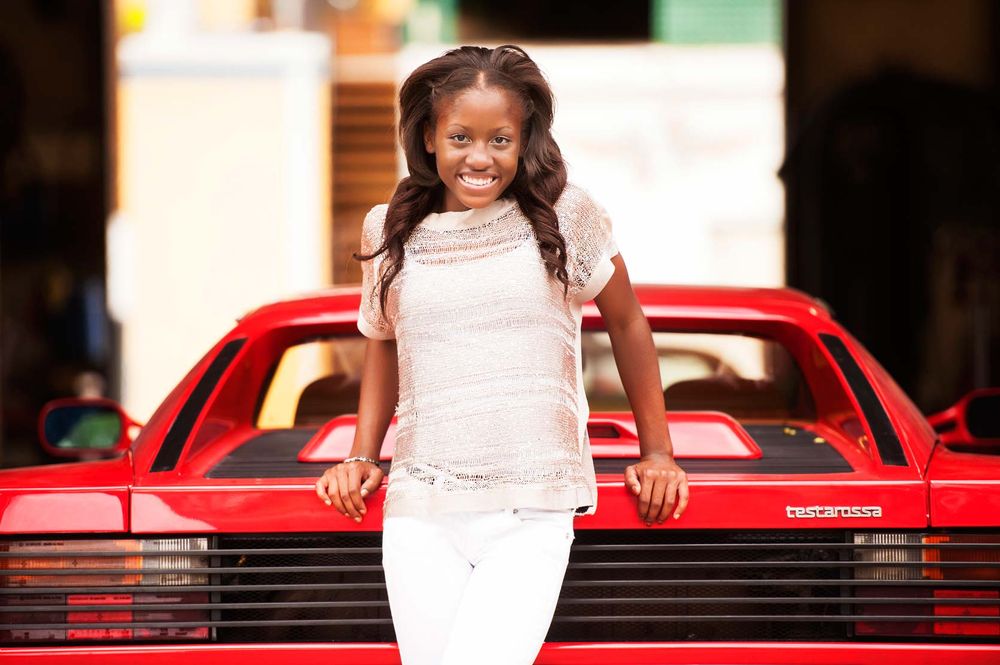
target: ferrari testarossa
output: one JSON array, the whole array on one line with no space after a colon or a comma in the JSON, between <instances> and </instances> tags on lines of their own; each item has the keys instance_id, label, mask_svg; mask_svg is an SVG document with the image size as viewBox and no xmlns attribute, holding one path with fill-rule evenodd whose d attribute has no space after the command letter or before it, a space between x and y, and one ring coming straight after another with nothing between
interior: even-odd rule
<instances>
[{"instance_id":1,"label":"ferrari testarossa","mask_svg":"<svg viewBox=\"0 0 1000 665\"><path fill-rule=\"evenodd\" d=\"M675 452L691 479L691 504L682 518L647 528L621 478L639 451L634 425L599 313L591 302L583 310L584 381L592 412L588 430L599 483L598 513L580 519L558 609L537 663L951 663L1000 664L1000 390L979 390L931 419L923 416L869 353L840 326L820 302L792 290L638 286L636 291L654 332ZM365 340L356 329L360 290L348 287L265 306L245 316L181 381L140 429L115 402L62 399L42 412L40 435L51 452L88 460L0 472L0 654L33 663L399 663L380 562L381 490L369 499L367 517L359 525L318 501L313 484L324 469L345 456L352 442ZM381 454L386 466L393 455L392 427Z\"/></svg>"}]
</instances>

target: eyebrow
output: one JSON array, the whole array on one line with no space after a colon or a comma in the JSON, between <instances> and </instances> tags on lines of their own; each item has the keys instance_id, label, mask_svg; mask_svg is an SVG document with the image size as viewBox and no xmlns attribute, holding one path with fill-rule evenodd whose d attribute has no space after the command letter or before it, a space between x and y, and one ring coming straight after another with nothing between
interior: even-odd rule
<instances>
[{"instance_id":1,"label":"eyebrow","mask_svg":"<svg viewBox=\"0 0 1000 665\"><path fill-rule=\"evenodd\" d=\"M463 125L456 123L454 123L447 126L447 131L451 131L457 129L464 131L469 131L469 128ZM513 132L513 127L509 126L502 126L495 128L489 130L488 129L489 133L495 133L503 131Z\"/></svg>"}]
</instances>

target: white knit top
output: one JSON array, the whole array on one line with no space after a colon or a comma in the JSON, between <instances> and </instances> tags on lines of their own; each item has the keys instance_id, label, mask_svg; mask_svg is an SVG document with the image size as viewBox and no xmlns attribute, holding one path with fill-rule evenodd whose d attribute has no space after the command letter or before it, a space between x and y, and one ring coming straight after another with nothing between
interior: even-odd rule
<instances>
[{"instance_id":1,"label":"white knit top","mask_svg":"<svg viewBox=\"0 0 1000 665\"><path fill-rule=\"evenodd\" d=\"M597 496L594 469L586 428L589 410L583 387L580 344L581 304L597 295L615 271L611 259L617 252L607 213L580 188L568 185L555 206L567 250L568 298L561 283L547 274L530 221L513 200L501 199L482 209L428 215L414 230L404 247L403 268L389 288L385 317L380 310L377 280L385 254L363 263L362 299L357 328L374 339L396 339L399 383L395 451L389 475L383 515L423 515L454 511L527 507L595 511ZM361 252L369 253L381 245L387 205L373 207L363 223Z\"/></svg>"}]
</instances>

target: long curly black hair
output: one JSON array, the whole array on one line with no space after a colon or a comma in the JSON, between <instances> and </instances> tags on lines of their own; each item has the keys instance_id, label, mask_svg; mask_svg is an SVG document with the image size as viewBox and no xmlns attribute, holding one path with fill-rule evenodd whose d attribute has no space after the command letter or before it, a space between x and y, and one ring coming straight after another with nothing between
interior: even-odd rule
<instances>
[{"instance_id":1,"label":"long curly black hair","mask_svg":"<svg viewBox=\"0 0 1000 665\"><path fill-rule=\"evenodd\" d=\"M384 314L389 287L402 268L405 244L413 230L427 214L436 211L443 201L444 186L438 175L434 154L427 152L424 141L424 128L433 127L442 103L471 88L501 88L520 101L523 113L522 138L523 151L515 178L503 195L513 197L531 222L541 255L549 273L567 289L569 284L565 241L560 231L554 206L566 185L566 167L559 148L551 133L554 105L554 97L546 79L536 64L522 48L512 45L503 45L495 48L464 46L451 50L415 69L402 85L399 96L400 118L399 132L409 174L399 182L389 203L384 227L383 244L370 254L353 253L355 260L365 261L387 252L379 277L380 304Z\"/></svg>"}]
</instances>

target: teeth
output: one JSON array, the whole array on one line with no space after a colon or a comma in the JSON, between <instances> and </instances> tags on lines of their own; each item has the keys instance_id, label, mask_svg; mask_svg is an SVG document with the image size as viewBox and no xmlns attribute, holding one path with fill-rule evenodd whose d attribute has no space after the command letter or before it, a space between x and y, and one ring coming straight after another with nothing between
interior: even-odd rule
<instances>
[{"instance_id":1,"label":"teeth","mask_svg":"<svg viewBox=\"0 0 1000 665\"><path fill-rule=\"evenodd\" d=\"M485 177L477 177L465 175L461 175L460 178L467 184L478 187L487 186L496 180L496 178L487 176Z\"/></svg>"}]
</instances>

